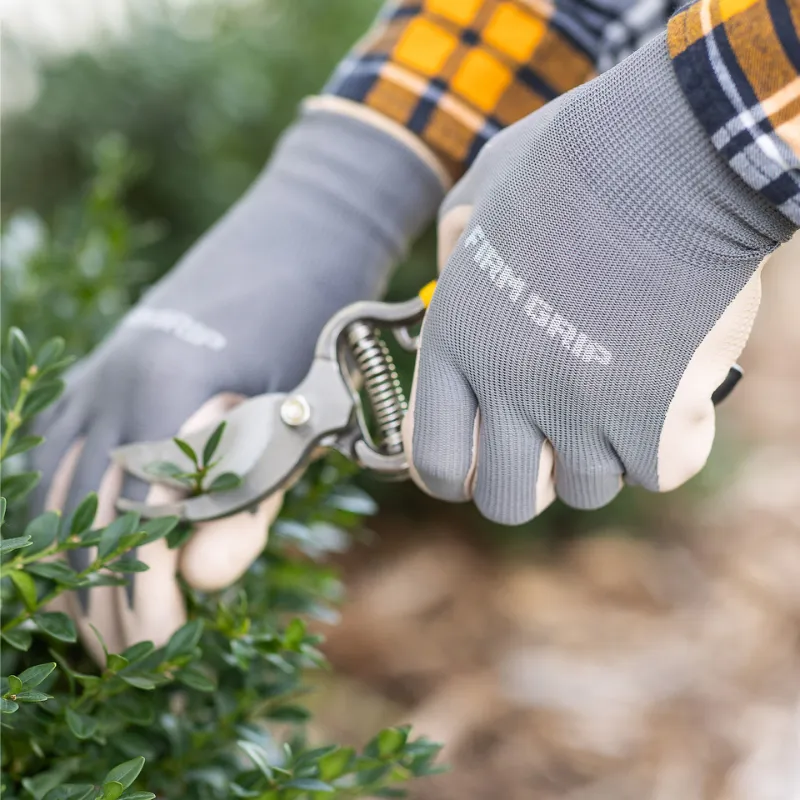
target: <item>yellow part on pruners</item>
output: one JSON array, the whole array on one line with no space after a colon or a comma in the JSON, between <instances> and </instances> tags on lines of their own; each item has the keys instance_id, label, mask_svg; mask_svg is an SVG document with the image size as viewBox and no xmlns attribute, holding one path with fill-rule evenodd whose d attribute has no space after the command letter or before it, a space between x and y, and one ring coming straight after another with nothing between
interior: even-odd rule
<instances>
[{"instance_id":1,"label":"yellow part on pruners","mask_svg":"<svg viewBox=\"0 0 800 800\"><path fill-rule=\"evenodd\" d=\"M430 306L431 301L437 284L437 280L432 280L421 289L418 294L426 309Z\"/></svg>"}]
</instances>

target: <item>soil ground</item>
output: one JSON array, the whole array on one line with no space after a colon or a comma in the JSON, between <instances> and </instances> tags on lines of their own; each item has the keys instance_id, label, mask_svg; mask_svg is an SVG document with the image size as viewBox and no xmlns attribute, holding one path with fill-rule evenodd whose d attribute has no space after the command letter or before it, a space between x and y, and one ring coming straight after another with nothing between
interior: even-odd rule
<instances>
[{"instance_id":1,"label":"soil ground","mask_svg":"<svg viewBox=\"0 0 800 800\"><path fill-rule=\"evenodd\" d=\"M524 555L478 544L447 515L410 530L395 517L377 520L378 541L344 561L349 595L342 626L330 632L328 652L341 675L319 698L322 725L331 734L356 740L382 723L412 722L418 732L447 743L444 755L453 771L414 786L414 800L774 800L800 799L800 313L800 239L778 254L765 272L763 304L754 335L743 360L747 376L719 414L721 432L710 473L695 489L654 505L652 527L636 537L621 521L558 547Z\"/></svg>"}]
</instances>

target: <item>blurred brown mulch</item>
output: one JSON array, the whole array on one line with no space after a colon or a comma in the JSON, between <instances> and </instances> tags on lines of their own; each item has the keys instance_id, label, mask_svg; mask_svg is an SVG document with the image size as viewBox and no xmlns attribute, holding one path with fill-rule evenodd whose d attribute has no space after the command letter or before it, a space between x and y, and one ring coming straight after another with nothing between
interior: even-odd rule
<instances>
[{"instance_id":1,"label":"blurred brown mulch","mask_svg":"<svg viewBox=\"0 0 800 800\"><path fill-rule=\"evenodd\" d=\"M795 310L800 294L800 246L793 246L771 266L762 314L745 362L749 375L721 416L739 443L753 441L737 455L734 475L728 484L654 522L649 538L632 538L625 529L605 529L530 559L513 558L475 543L444 516L413 528L392 518L378 520L379 543L359 549L344 562L350 592L342 626L329 632L328 654L342 675L318 699L321 728L356 741L376 725L411 721L418 732L448 743L443 756L453 771L413 787L415 800L793 800L800 797L800 327Z\"/></svg>"}]
</instances>

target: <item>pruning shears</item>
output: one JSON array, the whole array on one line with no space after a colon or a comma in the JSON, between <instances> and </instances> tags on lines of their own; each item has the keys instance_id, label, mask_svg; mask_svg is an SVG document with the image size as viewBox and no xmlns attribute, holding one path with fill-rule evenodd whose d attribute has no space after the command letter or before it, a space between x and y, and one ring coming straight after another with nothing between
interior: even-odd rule
<instances>
[{"instance_id":1,"label":"pruning shears","mask_svg":"<svg viewBox=\"0 0 800 800\"><path fill-rule=\"evenodd\" d=\"M400 429L408 406L397 372L381 331L391 331L401 348L415 353L420 338L411 331L423 319L437 283L432 280L413 299L399 303L371 301L353 303L335 314L321 332L307 377L291 392L262 394L244 401L224 417L226 424L217 448L220 463L207 474L211 482L221 472L234 472L243 479L237 488L189 497L172 504L150 505L120 498L117 505L120 510L135 511L146 517L174 515L191 522L213 520L249 509L268 496L289 486L322 451L336 449L362 468L395 480L408 476L408 465ZM131 474L147 482L157 482L185 490L185 484L147 471L154 463L179 459L178 447L172 439L124 445L113 452L111 458ZM727 397L744 373L736 364L712 396L715 405ZM182 437L199 453L219 423ZM367 414L361 393L367 401Z\"/></svg>"}]
</instances>

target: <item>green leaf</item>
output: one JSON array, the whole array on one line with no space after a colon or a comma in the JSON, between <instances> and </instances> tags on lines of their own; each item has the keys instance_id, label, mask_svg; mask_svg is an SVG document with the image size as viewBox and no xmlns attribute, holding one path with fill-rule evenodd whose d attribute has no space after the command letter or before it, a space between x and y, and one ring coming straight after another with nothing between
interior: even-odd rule
<instances>
[{"instance_id":1,"label":"green leaf","mask_svg":"<svg viewBox=\"0 0 800 800\"><path fill-rule=\"evenodd\" d=\"M237 744L247 755L251 760L256 768L269 780L273 780L274 773L269 763L267 752L254 743L242 740L238 740Z\"/></svg>"},{"instance_id":2,"label":"green leaf","mask_svg":"<svg viewBox=\"0 0 800 800\"><path fill-rule=\"evenodd\" d=\"M286 649L293 650L297 648L303 641L306 635L306 626L302 619L296 618L291 621L287 627L283 637L283 644Z\"/></svg>"},{"instance_id":3,"label":"green leaf","mask_svg":"<svg viewBox=\"0 0 800 800\"><path fill-rule=\"evenodd\" d=\"M66 357L41 370L40 377L50 374L57 375L61 374L65 369L73 364L76 360L76 356L66 356Z\"/></svg>"},{"instance_id":4,"label":"green leaf","mask_svg":"<svg viewBox=\"0 0 800 800\"><path fill-rule=\"evenodd\" d=\"M74 795L68 800L93 800L96 795L96 787L94 786L79 785L79 786Z\"/></svg>"},{"instance_id":5,"label":"green leaf","mask_svg":"<svg viewBox=\"0 0 800 800\"><path fill-rule=\"evenodd\" d=\"M191 537L194 530L193 525L183 522L177 525L167 536L166 539L167 545L169 549L176 549L182 546Z\"/></svg>"},{"instance_id":6,"label":"green leaf","mask_svg":"<svg viewBox=\"0 0 800 800\"><path fill-rule=\"evenodd\" d=\"M336 790L333 786L320 780L309 778L298 778L283 785L283 788L290 788L307 791L332 793Z\"/></svg>"},{"instance_id":7,"label":"green leaf","mask_svg":"<svg viewBox=\"0 0 800 800\"><path fill-rule=\"evenodd\" d=\"M103 793L99 800L118 800L123 794L125 787L118 781L111 781L109 782L105 782L103 786Z\"/></svg>"},{"instance_id":8,"label":"green leaf","mask_svg":"<svg viewBox=\"0 0 800 800\"><path fill-rule=\"evenodd\" d=\"M5 413L14 407L14 395L16 391L15 381L13 381L8 371L0 364L0 406Z\"/></svg>"},{"instance_id":9,"label":"green leaf","mask_svg":"<svg viewBox=\"0 0 800 800\"><path fill-rule=\"evenodd\" d=\"M406 727L390 728L381 731L377 737L377 744L378 756L381 758L389 758L402 751L406 743L410 728Z\"/></svg>"},{"instance_id":10,"label":"green leaf","mask_svg":"<svg viewBox=\"0 0 800 800\"><path fill-rule=\"evenodd\" d=\"M152 690L156 688L157 684L155 681L147 677L139 675L127 675L121 674L119 677L128 684L136 688L144 690Z\"/></svg>"},{"instance_id":11,"label":"green leaf","mask_svg":"<svg viewBox=\"0 0 800 800\"><path fill-rule=\"evenodd\" d=\"M23 778L21 782L26 790L37 800L41 800L51 790L64 784L66 779L78 769L78 759L67 759L59 762L52 768L43 772L40 772L31 778Z\"/></svg>"},{"instance_id":12,"label":"green leaf","mask_svg":"<svg viewBox=\"0 0 800 800\"><path fill-rule=\"evenodd\" d=\"M211 435L204 446L203 455L203 464L208 465L211 461L218 447L226 426L226 422L221 422Z\"/></svg>"},{"instance_id":13,"label":"green leaf","mask_svg":"<svg viewBox=\"0 0 800 800\"><path fill-rule=\"evenodd\" d=\"M129 665L128 660L120 654L115 654L113 653L108 655L106 665L110 671L117 672L123 669Z\"/></svg>"},{"instance_id":14,"label":"green leaf","mask_svg":"<svg viewBox=\"0 0 800 800\"><path fill-rule=\"evenodd\" d=\"M42 800L92 800L96 795L96 787L89 784L62 784L49 791Z\"/></svg>"},{"instance_id":15,"label":"green leaf","mask_svg":"<svg viewBox=\"0 0 800 800\"><path fill-rule=\"evenodd\" d=\"M101 679L97 676L82 674L78 674L74 677L78 683L88 691L95 691L101 682Z\"/></svg>"},{"instance_id":16,"label":"green leaf","mask_svg":"<svg viewBox=\"0 0 800 800\"><path fill-rule=\"evenodd\" d=\"M173 441L179 448L193 463L195 467L199 467L197 456L193 448L186 441L174 436Z\"/></svg>"},{"instance_id":17,"label":"green leaf","mask_svg":"<svg viewBox=\"0 0 800 800\"><path fill-rule=\"evenodd\" d=\"M294 766L295 770L299 770L309 765L314 766L319 760L328 755L340 750L340 746L334 744L303 751L296 760Z\"/></svg>"},{"instance_id":18,"label":"green leaf","mask_svg":"<svg viewBox=\"0 0 800 800\"><path fill-rule=\"evenodd\" d=\"M61 518L59 511L49 511L34 518L28 525L25 530L25 534L31 537L32 543L32 548L27 555L39 552L50 546L55 540L60 526Z\"/></svg>"},{"instance_id":19,"label":"green leaf","mask_svg":"<svg viewBox=\"0 0 800 800\"><path fill-rule=\"evenodd\" d=\"M134 533L126 534L121 538L117 547L118 552L124 555L134 548L140 546L145 537L144 531L139 530L139 525Z\"/></svg>"},{"instance_id":20,"label":"green leaf","mask_svg":"<svg viewBox=\"0 0 800 800\"><path fill-rule=\"evenodd\" d=\"M0 528L5 520L5 515L7 507L7 502L5 497L0 497Z\"/></svg>"},{"instance_id":21,"label":"green leaf","mask_svg":"<svg viewBox=\"0 0 800 800\"><path fill-rule=\"evenodd\" d=\"M46 694L35 690L25 690L20 692L16 693L16 700L24 702L42 702L52 698L52 696Z\"/></svg>"},{"instance_id":22,"label":"green leaf","mask_svg":"<svg viewBox=\"0 0 800 800\"><path fill-rule=\"evenodd\" d=\"M42 683L53 671L56 667L56 662L50 662L30 667L25 670L19 675L19 679L26 688L32 688Z\"/></svg>"},{"instance_id":23,"label":"green leaf","mask_svg":"<svg viewBox=\"0 0 800 800\"><path fill-rule=\"evenodd\" d=\"M33 544L29 536L22 536L9 539L5 539L0 542L0 554L5 554L20 549L29 547Z\"/></svg>"},{"instance_id":24,"label":"green leaf","mask_svg":"<svg viewBox=\"0 0 800 800\"><path fill-rule=\"evenodd\" d=\"M10 327L8 334L8 348L11 360L17 375L21 377L25 375L31 360L31 352L26 338L22 331L15 327Z\"/></svg>"},{"instance_id":25,"label":"green leaf","mask_svg":"<svg viewBox=\"0 0 800 800\"><path fill-rule=\"evenodd\" d=\"M358 775L357 779L360 786L368 786L385 779L392 769L391 763L380 763L375 767L366 767L359 765Z\"/></svg>"},{"instance_id":26,"label":"green leaf","mask_svg":"<svg viewBox=\"0 0 800 800\"><path fill-rule=\"evenodd\" d=\"M125 789L129 787L139 775L145 763L144 757L137 757L116 766L108 773L103 781L104 785L110 782L118 782L122 784Z\"/></svg>"},{"instance_id":27,"label":"green leaf","mask_svg":"<svg viewBox=\"0 0 800 800\"><path fill-rule=\"evenodd\" d=\"M23 691L23 684L20 678L14 675L9 675L7 681L8 679L8 694L15 695L22 691Z\"/></svg>"},{"instance_id":28,"label":"green leaf","mask_svg":"<svg viewBox=\"0 0 800 800\"><path fill-rule=\"evenodd\" d=\"M2 639L10 645L15 648L22 651L27 651L30 647L32 643L32 635L30 630L15 628L2 632Z\"/></svg>"},{"instance_id":29,"label":"green leaf","mask_svg":"<svg viewBox=\"0 0 800 800\"><path fill-rule=\"evenodd\" d=\"M116 550L119 543L123 536L129 535L135 531L139 524L139 515L134 512L129 512L116 519L103 530L98 547L98 558L105 558Z\"/></svg>"},{"instance_id":30,"label":"green leaf","mask_svg":"<svg viewBox=\"0 0 800 800\"><path fill-rule=\"evenodd\" d=\"M38 446L39 445L44 442L44 437L29 435L18 438L7 450L5 456L7 458L23 453Z\"/></svg>"},{"instance_id":31,"label":"green leaf","mask_svg":"<svg viewBox=\"0 0 800 800\"><path fill-rule=\"evenodd\" d=\"M162 538L167 535L175 528L179 521L178 517L173 516L171 517L163 517L149 520L142 526L142 530L146 535L141 544L145 545Z\"/></svg>"},{"instance_id":32,"label":"green leaf","mask_svg":"<svg viewBox=\"0 0 800 800\"><path fill-rule=\"evenodd\" d=\"M12 714L18 710L19 706L15 701L9 700L5 698L0 698L0 713L8 714Z\"/></svg>"},{"instance_id":33,"label":"green leaf","mask_svg":"<svg viewBox=\"0 0 800 800\"><path fill-rule=\"evenodd\" d=\"M125 793L119 800L156 800L156 795L150 792L141 792Z\"/></svg>"},{"instance_id":34,"label":"green leaf","mask_svg":"<svg viewBox=\"0 0 800 800\"><path fill-rule=\"evenodd\" d=\"M263 792L259 791L245 789L236 783L231 783L229 789L232 796L242 798L263 798L263 800L276 800L277 796L273 791L273 793L265 795Z\"/></svg>"},{"instance_id":35,"label":"green leaf","mask_svg":"<svg viewBox=\"0 0 800 800\"><path fill-rule=\"evenodd\" d=\"M148 474L156 478L175 479L185 481L186 477L186 470L173 462L167 461L155 461L147 464L143 469Z\"/></svg>"},{"instance_id":36,"label":"green leaf","mask_svg":"<svg viewBox=\"0 0 800 800\"><path fill-rule=\"evenodd\" d=\"M73 586L82 582L77 573L63 562L53 561L49 562L33 563L26 566L26 570L40 577L46 578L67 586Z\"/></svg>"},{"instance_id":37,"label":"green leaf","mask_svg":"<svg viewBox=\"0 0 800 800\"><path fill-rule=\"evenodd\" d=\"M331 781L341 776L347 771L355 756L355 751L351 748L341 748L320 758L318 765L320 777L324 780Z\"/></svg>"},{"instance_id":38,"label":"green leaf","mask_svg":"<svg viewBox=\"0 0 800 800\"><path fill-rule=\"evenodd\" d=\"M41 612L33 616L33 619L41 631L59 640L67 642L76 642L77 636L74 624L70 618L65 614L61 612Z\"/></svg>"},{"instance_id":39,"label":"green leaf","mask_svg":"<svg viewBox=\"0 0 800 800\"><path fill-rule=\"evenodd\" d=\"M189 622L184 625L175 632L170 639L166 647L165 654L165 659L168 661L172 660L179 656L191 654L199 642L203 631L203 621L198 619Z\"/></svg>"},{"instance_id":40,"label":"green leaf","mask_svg":"<svg viewBox=\"0 0 800 800\"><path fill-rule=\"evenodd\" d=\"M147 727L154 723L154 709L151 703L143 701L142 695L137 692L126 692L115 697L113 711L113 715L125 721L133 724Z\"/></svg>"},{"instance_id":41,"label":"green leaf","mask_svg":"<svg viewBox=\"0 0 800 800\"><path fill-rule=\"evenodd\" d=\"M152 653L156 649L152 641L143 641L135 644L123 651L121 655L130 663L134 663L144 658Z\"/></svg>"},{"instance_id":42,"label":"green leaf","mask_svg":"<svg viewBox=\"0 0 800 800\"><path fill-rule=\"evenodd\" d=\"M217 687L215 682L198 664L189 664L188 666L179 671L176 675L177 680L181 683L193 689L203 692L213 692Z\"/></svg>"},{"instance_id":43,"label":"green leaf","mask_svg":"<svg viewBox=\"0 0 800 800\"><path fill-rule=\"evenodd\" d=\"M8 503L16 502L26 496L37 484L41 476L41 472L23 472L12 475L3 477L3 491Z\"/></svg>"},{"instance_id":44,"label":"green leaf","mask_svg":"<svg viewBox=\"0 0 800 800\"><path fill-rule=\"evenodd\" d=\"M72 517L69 528L69 536L78 535L91 528L93 524L97 509L98 501L97 494L92 492L83 499L76 509Z\"/></svg>"},{"instance_id":45,"label":"green leaf","mask_svg":"<svg viewBox=\"0 0 800 800\"><path fill-rule=\"evenodd\" d=\"M77 739L83 740L91 738L97 730L98 725L98 721L94 718L85 714L82 714L68 707L66 710L66 721L69 728Z\"/></svg>"},{"instance_id":46,"label":"green leaf","mask_svg":"<svg viewBox=\"0 0 800 800\"><path fill-rule=\"evenodd\" d=\"M217 476L212 482L208 488L209 492L229 491L230 490L235 489L242 485L243 479L235 473L231 472L226 472Z\"/></svg>"},{"instance_id":47,"label":"green leaf","mask_svg":"<svg viewBox=\"0 0 800 800\"><path fill-rule=\"evenodd\" d=\"M104 638L102 634L94 624L90 623L89 624L95 636L100 644L107 661L109 656L109 652Z\"/></svg>"},{"instance_id":48,"label":"green leaf","mask_svg":"<svg viewBox=\"0 0 800 800\"><path fill-rule=\"evenodd\" d=\"M60 337L54 337L44 343L37 353L34 362L40 370L47 368L56 362L60 358L64 351L65 347L65 340Z\"/></svg>"},{"instance_id":49,"label":"green leaf","mask_svg":"<svg viewBox=\"0 0 800 800\"><path fill-rule=\"evenodd\" d=\"M24 402L22 412L23 417L27 419L36 415L48 407L58 399L64 391L65 385L64 381L56 378L37 384L32 390Z\"/></svg>"},{"instance_id":50,"label":"green leaf","mask_svg":"<svg viewBox=\"0 0 800 800\"><path fill-rule=\"evenodd\" d=\"M27 609L31 611L36 609L37 605L37 593L35 583L32 577L24 571L15 569L8 573L17 590Z\"/></svg>"},{"instance_id":51,"label":"green leaf","mask_svg":"<svg viewBox=\"0 0 800 800\"><path fill-rule=\"evenodd\" d=\"M126 556L106 565L106 569L119 573L139 573L147 571L151 568L145 563L129 556Z\"/></svg>"}]
</instances>

